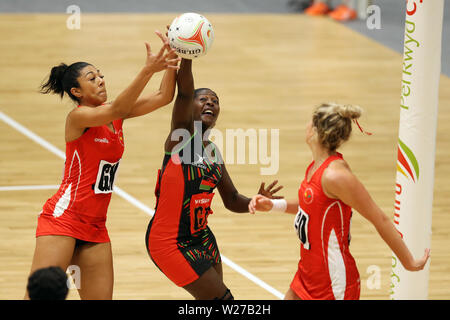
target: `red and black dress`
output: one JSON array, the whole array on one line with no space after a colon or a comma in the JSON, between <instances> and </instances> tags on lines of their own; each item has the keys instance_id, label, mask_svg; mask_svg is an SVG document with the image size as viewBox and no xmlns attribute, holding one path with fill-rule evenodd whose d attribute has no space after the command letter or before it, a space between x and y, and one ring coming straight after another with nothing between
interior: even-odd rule
<instances>
[{"instance_id":1,"label":"red and black dress","mask_svg":"<svg viewBox=\"0 0 450 320\"><path fill-rule=\"evenodd\" d=\"M174 152L170 153L166 152L163 162L162 169L158 171L158 179L155 191L157 199L155 213L148 226L146 237L146 244L149 255L157 267L172 281L178 286L182 287L195 281L212 266L221 261L219 250L214 236L207 224L209 215L213 213L211 209L211 203L214 195L213 191L221 179L222 169L220 158L212 143L205 148L200 134L194 133L187 142ZM214 151L208 153L208 149Z\"/></svg>"}]
</instances>

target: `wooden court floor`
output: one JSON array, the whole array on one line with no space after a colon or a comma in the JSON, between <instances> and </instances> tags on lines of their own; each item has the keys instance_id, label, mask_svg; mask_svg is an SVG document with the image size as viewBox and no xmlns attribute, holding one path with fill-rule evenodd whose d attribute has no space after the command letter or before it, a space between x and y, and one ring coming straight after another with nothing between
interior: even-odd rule
<instances>
[{"instance_id":1,"label":"wooden court floor","mask_svg":"<svg viewBox=\"0 0 450 320\"><path fill-rule=\"evenodd\" d=\"M193 62L196 87L210 87L218 93L221 101L221 114L216 128L225 134L227 129L268 129L279 129L279 169L275 175L261 175L261 168L269 167L259 159L256 164L226 164L235 185L242 194L251 196L257 192L260 182L278 179L284 187L281 194L288 198L295 198L306 167L312 157L304 141L304 129L314 106L325 101L360 104L366 112L359 123L373 136L365 136L355 129L351 139L341 150L354 171L386 214L393 215L402 59L401 55L341 25L324 18L313 19L302 15L230 15L208 14L215 29L215 42L208 55ZM159 39L152 33L156 29L163 30L175 15L82 15L81 30L69 30L66 26L67 15L38 15L0 15L0 138L0 187L20 186L19 190L1 189L0 194L0 299L19 299L23 297L34 248L36 219L45 201L55 190L23 190L25 186L59 185L63 168L63 160L5 122L7 116L60 150L64 151L64 120L72 106L69 100L37 93L38 86L53 66L63 62L87 61L98 67L105 76L110 100L129 84L143 63L145 52L144 41L149 41L154 49L159 48ZM223 277L237 299L277 299L285 293L296 270L299 254L299 242L293 231L293 216L273 213L233 214L225 209L217 192L209 223L216 236L222 254L226 259ZM147 256L144 240L149 214L118 194L114 194L109 209L108 226L113 248L115 273L114 299L191 299L190 295L174 285L156 268ZM439 120L438 125L429 294L429 299L450 299L450 185L450 78L441 75ZM163 143L168 133L172 105L169 105L147 116L126 121L124 127L126 148L116 186L150 209L155 205L154 189L156 173L162 162ZM355 213L352 223L352 252L357 262L361 277L361 299L389 299L391 252L371 224ZM381 271L380 286L367 286L371 265ZM159 87L160 74L149 82L146 93ZM72 289L68 299L79 299L76 291ZM252 275L262 282L253 281Z\"/></svg>"}]
</instances>

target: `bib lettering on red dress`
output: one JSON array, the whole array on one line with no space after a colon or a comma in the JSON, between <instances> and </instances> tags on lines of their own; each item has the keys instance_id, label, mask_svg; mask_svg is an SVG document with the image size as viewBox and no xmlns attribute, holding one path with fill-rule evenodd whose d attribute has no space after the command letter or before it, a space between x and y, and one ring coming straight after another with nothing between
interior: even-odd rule
<instances>
[{"instance_id":1,"label":"bib lettering on red dress","mask_svg":"<svg viewBox=\"0 0 450 320\"><path fill-rule=\"evenodd\" d=\"M120 162L120 161L113 163L108 162L104 160L101 160L99 165L96 182L95 181L94 190L95 194L102 194L112 193L113 191L114 182Z\"/></svg>"},{"instance_id":2,"label":"bib lettering on red dress","mask_svg":"<svg viewBox=\"0 0 450 320\"><path fill-rule=\"evenodd\" d=\"M298 236L300 240L303 245L304 249L308 250L310 249L310 245L308 237L308 231L309 215L304 212L299 206L298 208L298 212L294 220L294 227Z\"/></svg>"},{"instance_id":3,"label":"bib lettering on red dress","mask_svg":"<svg viewBox=\"0 0 450 320\"><path fill-rule=\"evenodd\" d=\"M212 214L213 212L210 207L214 193L200 193L192 195L190 203L191 233L193 234L197 232L206 228L207 224L207 219L208 215Z\"/></svg>"}]
</instances>

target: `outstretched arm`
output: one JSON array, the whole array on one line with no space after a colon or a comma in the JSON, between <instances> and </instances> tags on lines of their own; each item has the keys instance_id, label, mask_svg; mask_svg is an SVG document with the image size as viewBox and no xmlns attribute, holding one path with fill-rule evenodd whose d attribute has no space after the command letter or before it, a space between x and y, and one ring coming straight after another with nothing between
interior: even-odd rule
<instances>
[{"instance_id":1,"label":"outstretched arm","mask_svg":"<svg viewBox=\"0 0 450 320\"><path fill-rule=\"evenodd\" d=\"M161 32L157 31L157 34L166 46L170 53L170 54L167 58L167 62L170 67L166 69L166 71L162 79L159 90L154 93L140 96L137 100L127 118L142 116L170 103L173 99L175 91L176 78L178 66L178 62L182 59L177 57L174 49L170 50L169 44L166 36L164 36Z\"/></svg>"},{"instance_id":2,"label":"outstretched arm","mask_svg":"<svg viewBox=\"0 0 450 320\"><path fill-rule=\"evenodd\" d=\"M248 212L248 206L250 199L240 194L235 187L224 165L222 166L223 174L221 179L217 187L223 201L224 205L228 210L239 213L243 213Z\"/></svg>"},{"instance_id":3,"label":"outstretched arm","mask_svg":"<svg viewBox=\"0 0 450 320\"><path fill-rule=\"evenodd\" d=\"M165 54L167 46L164 44L156 55L151 52L150 44L146 43L147 55L146 62L144 66L133 81L112 103L99 106L94 108L88 107L83 107L75 108L68 116L68 126L82 130L87 127L91 127L103 125L109 123L114 120L128 117L137 99L154 73L161 71L167 68L171 68L167 61L169 53Z\"/></svg>"},{"instance_id":4,"label":"outstretched arm","mask_svg":"<svg viewBox=\"0 0 450 320\"><path fill-rule=\"evenodd\" d=\"M228 210L238 213L242 213L249 212L249 206L251 199L239 193L235 187L226 169L225 165L223 165L223 174L218 186L217 186L222 199L225 206ZM278 181L273 181L266 189L264 183L261 184L259 191L258 191L260 195L265 195L266 197L277 198L281 198L283 197L273 196L273 194L279 191L283 186L279 186L273 190Z\"/></svg>"},{"instance_id":5,"label":"outstretched arm","mask_svg":"<svg viewBox=\"0 0 450 320\"><path fill-rule=\"evenodd\" d=\"M176 138L172 138L172 133L178 129L187 129L192 136L194 131L193 110L194 88L194 81L192 73L192 60L182 59L180 64L180 68L178 72L177 79L178 92L177 95L172 112L171 129L165 143L165 152L172 152L173 148L180 142Z\"/></svg>"},{"instance_id":6,"label":"outstretched arm","mask_svg":"<svg viewBox=\"0 0 450 320\"><path fill-rule=\"evenodd\" d=\"M259 194L254 196L253 196L248 206L248 209L251 214L253 214L257 211L278 211L287 213L292 214L296 214L298 211L298 199L286 200L283 199L279 200L277 199L273 200L265 196Z\"/></svg>"},{"instance_id":7,"label":"outstretched arm","mask_svg":"<svg viewBox=\"0 0 450 320\"><path fill-rule=\"evenodd\" d=\"M182 59L179 70L177 80L178 91L175 103L172 114L172 123L171 121L172 130L179 128L193 129L193 117L192 113L193 109L194 87L194 81L192 71L192 60L186 59Z\"/></svg>"},{"instance_id":8,"label":"outstretched arm","mask_svg":"<svg viewBox=\"0 0 450 320\"><path fill-rule=\"evenodd\" d=\"M423 269L429 257L429 249L426 249L424 256L420 259L416 260L411 253L391 221L375 203L361 182L352 173L344 161L335 161L325 170L322 179L322 185L326 194L330 197L339 199L356 210L365 218L373 224L379 234L399 259L406 270L413 271L418 271Z\"/></svg>"}]
</instances>

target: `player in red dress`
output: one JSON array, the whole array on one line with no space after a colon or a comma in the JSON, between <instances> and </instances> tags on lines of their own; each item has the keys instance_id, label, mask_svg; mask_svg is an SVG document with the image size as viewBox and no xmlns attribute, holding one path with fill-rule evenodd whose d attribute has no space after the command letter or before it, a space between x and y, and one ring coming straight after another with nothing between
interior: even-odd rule
<instances>
[{"instance_id":1,"label":"player in red dress","mask_svg":"<svg viewBox=\"0 0 450 320\"><path fill-rule=\"evenodd\" d=\"M66 159L63 179L59 189L44 205L38 219L36 234L36 245L31 269L31 273L38 269L50 266L59 266L65 271L70 264L79 266L81 274L81 286L78 290L82 299L112 299L113 287L113 269L111 245L105 224L107 211L124 148L122 125L124 119L140 116L168 104L173 98L179 59L169 47L167 40L161 33L157 33L164 43L157 55L151 52L150 45L146 43L147 52L145 64L132 83L112 103L107 103L107 96L104 78L98 69L89 63L78 62L69 66L62 64L52 68L48 81L42 85L42 93L56 93L62 97L65 93L78 105L67 115L65 131L66 151ZM156 93L140 96L152 75L166 69L160 88Z\"/></svg>"},{"instance_id":2,"label":"player in red dress","mask_svg":"<svg viewBox=\"0 0 450 320\"><path fill-rule=\"evenodd\" d=\"M365 188L353 174L343 156L335 150L350 137L352 122L361 116L360 107L332 104L323 104L316 109L306 131L306 141L312 151L313 161L308 167L298 192L298 199L290 201L269 199L259 195L254 196L249 205L250 212L271 210L296 214L294 226L301 242L300 259L297 272L284 299L299 299L303 300L318 299L336 300L341 299L360 299L360 279L356 264L349 250L350 240L350 227L353 208L374 225L380 235L400 260L405 269L412 271L422 270L429 257L429 249L425 249L425 254L420 260L415 260L391 221L374 202Z\"/></svg>"}]
</instances>

